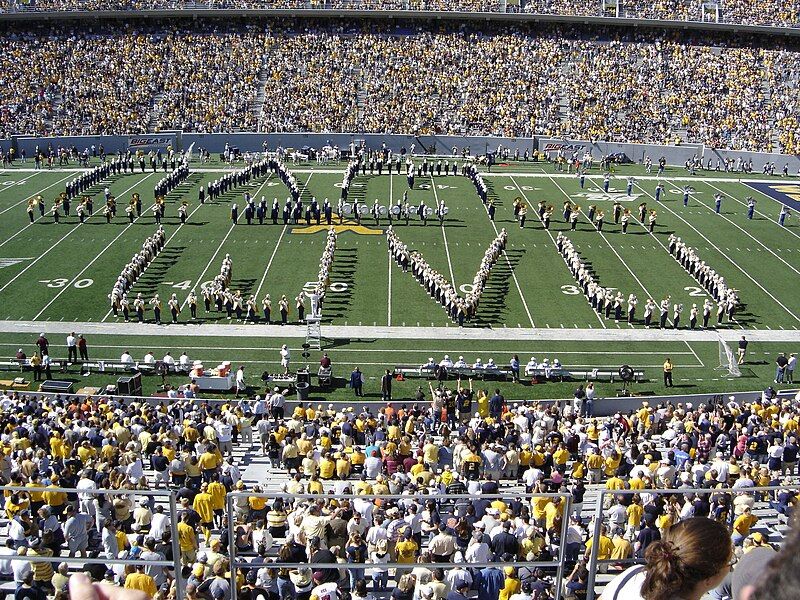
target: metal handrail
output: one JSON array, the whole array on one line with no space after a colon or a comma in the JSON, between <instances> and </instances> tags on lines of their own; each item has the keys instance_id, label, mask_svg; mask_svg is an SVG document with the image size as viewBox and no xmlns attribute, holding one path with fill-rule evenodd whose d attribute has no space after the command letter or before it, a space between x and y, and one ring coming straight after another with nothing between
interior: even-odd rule
<instances>
[{"instance_id":1,"label":"metal handrail","mask_svg":"<svg viewBox=\"0 0 800 600\"><path fill-rule=\"evenodd\" d=\"M413 496L398 494L338 494L334 495L314 494L291 494L283 493L271 494L264 492L253 493L243 492L233 492L226 495L226 508L229 516L228 524L229 553L231 564L231 600L237 600L239 594L235 584L236 578L236 569L242 567L253 567L254 563L236 561L234 503L236 498L253 496L275 498L315 499L319 500L369 498L380 499L455 500L459 499L474 500L475 495L467 494L425 495ZM545 497L555 497L564 498L564 503L561 532L557 557L552 562L538 561L515 561L514 566L556 569L555 600L561 600L561 585L566 555L566 532L572 508L572 495L568 493L543 493L513 492L509 494L480 494L481 498L506 499L510 497L524 498ZM373 563L346 563L270 562L263 565L273 568L288 568L307 567L333 569L348 569L391 568L410 569L421 563L382 563L372 567ZM460 568L483 568L496 567L503 562L480 563L433 563L437 567L445 569Z\"/></svg>"},{"instance_id":2,"label":"metal handrail","mask_svg":"<svg viewBox=\"0 0 800 600\"><path fill-rule=\"evenodd\" d=\"M48 486L23 486L5 485L0 487L1 491L49 492L54 492L99 495L135 495L168 498L170 523L172 529L171 542L173 557L173 561L144 561L140 559L99 558L65 557L60 556L46 557L32 557L24 556L12 557L12 560L25 560L31 562L52 562L56 560L70 564L100 564L133 565L145 563L151 566L169 567L174 571L179 599L183 597L186 583L181 575L180 549L177 532L178 514L176 492L171 490L146 490L112 489L102 488L92 489L67 488Z\"/></svg>"}]
</instances>

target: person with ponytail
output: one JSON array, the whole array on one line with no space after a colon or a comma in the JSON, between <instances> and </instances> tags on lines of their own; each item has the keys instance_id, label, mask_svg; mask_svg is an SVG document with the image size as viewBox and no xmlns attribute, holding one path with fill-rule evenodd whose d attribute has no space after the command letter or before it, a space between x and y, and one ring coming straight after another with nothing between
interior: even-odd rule
<instances>
[{"instance_id":1,"label":"person with ponytail","mask_svg":"<svg viewBox=\"0 0 800 600\"><path fill-rule=\"evenodd\" d=\"M711 519L699 517L681 521L670 527L663 539L650 544L645 552L646 565L637 565L626 570L610 582L603 591L600 600L699 600L708 591L720 584L729 571L733 554L729 530L725 526Z\"/></svg>"}]
</instances>

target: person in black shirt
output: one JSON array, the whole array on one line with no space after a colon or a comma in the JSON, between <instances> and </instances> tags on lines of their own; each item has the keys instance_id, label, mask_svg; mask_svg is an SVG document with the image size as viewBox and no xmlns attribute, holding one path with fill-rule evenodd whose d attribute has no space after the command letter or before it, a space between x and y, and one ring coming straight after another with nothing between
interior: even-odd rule
<instances>
[{"instance_id":1,"label":"person in black shirt","mask_svg":"<svg viewBox=\"0 0 800 600\"><path fill-rule=\"evenodd\" d=\"M788 359L786 358L784 353L780 353L777 358L775 362L776 366L776 371L775 376L774 383L783 383L788 362Z\"/></svg>"},{"instance_id":2,"label":"person in black shirt","mask_svg":"<svg viewBox=\"0 0 800 600\"><path fill-rule=\"evenodd\" d=\"M494 553L494 560L499 561L501 556L508 554L516 556L519 550L519 541L514 534L510 533L511 521L504 521L502 524L503 531L495 536L492 540L491 546Z\"/></svg>"},{"instance_id":3,"label":"person in black shirt","mask_svg":"<svg viewBox=\"0 0 800 600\"><path fill-rule=\"evenodd\" d=\"M744 364L748 342L744 336L742 336L738 343L738 357L737 364Z\"/></svg>"}]
</instances>

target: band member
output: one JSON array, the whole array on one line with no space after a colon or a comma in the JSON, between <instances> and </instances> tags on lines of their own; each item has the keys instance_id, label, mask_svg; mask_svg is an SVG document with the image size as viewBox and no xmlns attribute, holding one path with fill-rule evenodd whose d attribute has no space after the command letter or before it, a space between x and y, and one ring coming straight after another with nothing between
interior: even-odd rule
<instances>
[{"instance_id":1,"label":"band member","mask_svg":"<svg viewBox=\"0 0 800 600\"><path fill-rule=\"evenodd\" d=\"M161 324L161 320L160 320L162 304L158 294L155 294L153 298L150 301L150 305L154 312L154 316L156 324Z\"/></svg>"},{"instance_id":2,"label":"band member","mask_svg":"<svg viewBox=\"0 0 800 600\"><path fill-rule=\"evenodd\" d=\"M298 321L302 323L303 321L304 323L305 315L304 294L301 290L301 292L295 299L296 307L298 314Z\"/></svg>"},{"instance_id":3,"label":"band member","mask_svg":"<svg viewBox=\"0 0 800 600\"><path fill-rule=\"evenodd\" d=\"M269 324L271 321L271 309L272 305L270 295L266 294L262 301L262 310L264 317L266 323Z\"/></svg>"},{"instance_id":4,"label":"band member","mask_svg":"<svg viewBox=\"0 0 800 600\"><path fill-rule=\"evenodd\" d=\"M428 215L427 212L427 208L424 202L422 200L417 208L417 213L420 218L423 222L423 225L426 226L427 224L427 219Z\"/></svg>"},{"instance_id":5,"label":"band member","mask_svg":"<svg viewBox=\"0 0 800 600\"><path fill-rule=\"evenodd\" d=\"M694 330L696 327L698 315L699 311L698 310L697 304L693 304L690 313L690 329Z\"/></svg>"},{"instance_id":6,"label":"band member","mask_svg":"<svg viewBox=\"0 0 800 600\"><path fill-rule=\"evenodd\" d=\"M130 314L130 304L126 294L123 294L119 302L119 303L125 322L129 322Z\"/></svg>"},{"instance_id":7,"label":"band member","mask_svg":"<svg viewBox=\"0 0 800 600\"><path fill-rule=\"evenodd\" d=\"M655 202L659 202L661 198L661 196L664 190L665 189L663 184L659 183L656 187L655 192Z\"/></svg>"},{"instance_id":8,"label":"band member","mask_svg":"<svg viewBox=\"0 0 800 600\"><path fill-rule=\"evenodd\" d=\"M284 225L288 225L289 221L292 212L291 199L287 198L282 211L282 219Z\"/></svg>"},{"instance_id":9,"label":"band member","mask_svg":"<svg viewBox=\"0 0 800 600\"><path fill-rule=\"evenodd\" d=\"M253 322L258 319L257 310L257 304L255 296L251 295L246 302L246 320Z\"/></svg>"},{"instance_id":10,"label":"band member","mask_svg":"<svg viewBox=\"0 0 800 600\"><path fill-rule=\"evenodd\" d=\"M645 305L644 318L645 327L648 328L650 327L652 316L656 307L656 305L652 298L648 298Z\"/></svg>"},{"instance_id":11,"label":"band member","mask_svg":"<svg viewBox=\"0 0 800 600\"><path fill-rule=\"evenodd\" d=\"M655 210L651 210L648 219L648 228L650 233L654 232L655 225L656 227L657 214Z\"/></svg>"},{"instance_id":12,"label":"band member","mask_svg":"<svg viewBox=\"0 0 800 600\"><path fill-rule=\"evenodd\" d=\"M32 223L34 222L35 200L34 199L30 199L27 204L26 210L31 224Z\"/></svg>"},{"instance_id":13,"label":"band member","mask_svg":"<svg viewBox=\"0 0 800 600\"><path fill-rule=\"evenodd\" d=\"M570 216L570 228L572 231L576 230L578 220L580 213L580 205L575 205L572 210Z\"/></svg>"},{"instance_id":14,"label":"band member","mask_svg":"<svg viewBox=\"0 0 800 600\"><path fill-rule=\"evenodd\" d=\"M519 217L519 224L520 228L524 228L526 219L527 211L527 207L525 204L521 204L519 208L518 219Z\"/></svg>"},{"instance_id":15,"label":"band member","mask_svg":"<svg viewBox=\"0 0 800 600\"><path fill-rule=\"evenodd\" d=\"M375 199L371 211L371 213L375 221L375 224L378 225L380 218L380 205L378 199Z\"/></svg>"},{"instance_id":16,"label":"band member","mask_svg":"<svg viewBox=\"0 0 800 600\"><path fill-rule=\"evenodd\" d=\"M279 309L281 316L281 324L286 325L288 321L288 308L289 304L287 299L285 295L282 295L279 301Z\"/></svg>"},{"instance_id":17,"label":"band member","mask_svg":"<svg viewBox=\"0 0 800 600\"><path fill-rule=\"evenodd\" d=\"M747 218L751 221L753 218L755 209L756 201L753 197L747 197L746 202L747 200Z\"/></svg>"},{"instance_id":18,"label":"band member","mask_svg":"<svg viewBox=\"0 0 800 600\"><path fill-rule=\"evenodd\" d=\"M78 217L80 223L84 223L85 221L86 208L84 203L82 202L77 205L76 210L76 214Z\"/></svg>"},{"instance_id":19,"label":"band member","mask_svg":"<svg viewBox=\"0 0 800 600\"><path fill-rule=\"evenodd\" d=\"M103 213L106 219L107 224L110 224L112 219L113 213L111 207L107 204L103 211Z\"/></svg>"},{"instance_id":20,"label":"band member","mask_svg":"<svg viewBox=\"0 0 800 600\"><path fill-rule=\"evenodd\" d=\"M440 222L440 226L442 225L445 217L448 212L448 208L446 206L443 200L439 202L437 209L437 215Z\"/></svg>"},{"instance_id":21,"label":"band member","mask_svg":"<svg viewBox=\"0 0 800 600\"><path fill-rule=\"evenodd\" d=\"M494 203L493 200L489 200L487 207L487 212L491 221L495 221L496 208Z\"/></svg>"},{"instance_id":22,"label":"band member","mask_svg":"<svg viewBox=\"0 0 800 600\"><path fill-rule=\"evenodd\" d=\"M554 209L553 205L549 205L545 211L543 218L543 222L545 230L549 230L550 223Z\"/></svg>"},{"instance_id":23,"label":"band member","mask_svg":"<svg viewBox=\"0 0 800 600\"><path fill-rule=\"evenodd\" d=\"M409 223L411 212L411 208L406 196L404 196L402 211L402 215L405 220L405 224L408 225Z\"/></svg>"},{"instance_id":24,"label":"band member","mask_svg":"<svg viewBox=\"0 0 800 600\"><path fill-rule=\"evenodd\" d=\"M61 207L60 198L55 200L52 210L53 217L56 224L60 223L60 213Z\"/></svg>"},{"instance_id":25,"label":"band member","mask_svg":"<svg viewBox=\"0 0 800 600\"><path fill-rule=\"evenodd\" d=\"M184 200L184 202L182 202L178 209L178 215L180 219L181 224L185 224L187 219L187 204Z\"/></svg>"},{"instance_id":26,"label":"band member","mask_svg":"<svg viewBox=\"0 0 800 600\"><path fill-rule=\"evenodd\" d=\"M588 220L590 224L594 222L594 218L596 213L596 205L590 205L588 208L587 216L587 220Z\"/></svg>"},{"instance_id":27,"label":"band member","mask_svg":"<svg viewBox=\"0 0 800 600\"><path fill-rule=\"evenodd\" d=\"M627 209L625 209L621 218L622 229L622 233L626 235L627 231L630 219L630 211Z\"/></svg>"},{"instance_id":28,"label":"band member","mask_svg":"<svg viewBox=\"0 0 800 600\"><path fill-rule=\"evenodd\" d=\"M632 177L628 177L626 189L626 194L628 197L632 196L633 187L635 179Z\"/></svg>"},{"instance_id":29,"label":"band member","mask_svg":"<svg viewBox=\"0 0 800 600\"><path fill-rule=\"evenodd\" d=\"M141 293L138 293L133 305L136 313L138 322L141 323L144 321L144 311L146 305Z\"/></svg>"},{"instance_id":30,"label":"band member","mask_svg":"<svg viewBox=\"0 0 800 600\"><path fill-rule=\"evenodd\" d=\"M627 311L627 320L628 324L633 324L635 317L635 312L638 301L637 297L633 294L630 294L627 302L628 306Z\"/></svg>"},{"instance_id":31,"label":"band member","mask_svg":"<svg viewBox=\"0 0 800 600\"><path fill-rule=\"evenodd\" d=\"M622 213L622 207L620 203L615 200L613 204L613 208L612 213L614 221L614 224L619 224Z\"/></svg>"},{"instance_id":32,"label":"band member","mask_svg":"<svg viewBox=\"0 0 800 600\"><path fill-rule=\"evenodd\" d=\"M277 225L280 209L279 202L277 198L275 197L272 204L270 215L271 220L273 225Z\"/></svg>"},{"instance_id":33,"label":"band member","mask_svg":"<svg viewBox=\"0 0 800 600\"><path fill-rule=\"evenodd\" d=\"M683 311L683 303L675 303L673 309L673 328L678 330L681 315Z\"/></svg>"},{"instance_id":34,"label":"band member","mask_svg":"<svg viewBox=\"0 0 800 600\"><path fill-rule=\"evenodd\" d=\"M646 202L641 202L638 208L639 214L639 221L643 223L644 223L646 218L647 212L647 207Z\"/></svg>"},{"instance_id":35,"label":"band member","mask_svg":"<svg viewBox=\"0 0 800 600\"><path fill-rule=\"evenodd\" d=\"M177 295L173 293L168 303L170 310L172 318L172 323L178 323L178 315L180 312L180 304L177 298Z\"/></svg>"},{"instance_id":36,"label":"band member","mask_svg":"<svg viewBox=\"0 0 800 600\"><path fill-rule=\"evenodd\" d=\"M40 217L44 217L45 215L45 203L43 197L39 194L36 199L37 199L37 203L39 212L40 213Z\"/></svg>"},{"instance_id":37,"label":"band member","mask_svg":"<svg viewBox=\"0 0 800 600\"><path fill-rule=\"evenodd\" d=\"M690 195L693 190L693 188L692 187L687 185L683 189L683 206L687 208L689 200Z\"/></svg>"},{"instance_id":38,"label":"band member","mask_svg":"<svg viewBox=\"0 0 800 600\"><path fill-rule=\"evenodd\" d=\"M718 215L721 211L721 204L723 197L721 194L718 193L714 195L715 205L715 211Z\"/></svg>"},{"instance_id":39,"label":"band member","mask_svg":"<svg viewBox=\"0 0 800 600\"><path fill-rule=\"evenodd\" d=\"M161 224L161 212L158 203L155 203L152 208L152 210L156 224ZM132 218L130 222L133 222Z\"/></svg>"},{"instance_id":40,"label":"band member","mask_svg":"<svg viewBox=\"0 0 800 600\"><path fill-rule=\"evenodd\" d=\"M666 296L662 301L660 305L660 328L663 329L666 327L666 322L668 318L668 314L670 306L670 296Z\"/></svg>"},{"instance_id":41,"label":"band member","mask_svg":"<svg viewBox=\"0 0 800 600\"><path fill-rule=\"evenodd\" d=\"M197 317L197 297L193 289L189 294L187 299L187 303L190 309L191 319L195 320Z\"/></svg>"},{"instance_id":42,"label":"band member","mask_svg":"<svg viewBox=\"0 0 800 600\"><path fill-rule=\"evenodd\" d=\"M563 205L563 214L564 222L568 224L572 209L572 203L569 201L565 201Z\"/></svg>"},{"instance_id":43,"label":"band member","mask_svg":"<svg viewBox=\"0 0 800 600\"><path fill-rule=\"evenodd\" d=\"M597 214L595 221L595 225L598 232L602 232L603 225L604 219L604 211L600 210Z\"/></svg>"},{"instance_id":44,"label":"band member","mask_svg":"<svg viewBox=\"0 0 800 600\"><path fill-rule=\"evenodd\" d=\"M238 223L238 206L235 201L231 205L230 214L230 218L234 226Z\"/></svg>"},{"instance_id":45,"label":"band member","mask_svg":"<svg viewBox=\"0 0 800 600\"><path fill-rule=\"evenodd\" d=\"M546 201L542 200L538 202L537 210L540 220L543 220L544 214L547 209Z\"/></svg>"},{"instance_id":46,"label":"band member","mask_svg":"<svg viewBox=\"0 0 800 600\"><path fill-rule=\"evenodd\" d=\"M324 211L326 225L330 226L332 219L332 207L328 198L325 198L323 206L323 213Z\"/></svg>"},{"instance_id":47,"label":"band member","mask_svg":"<svg viewBox=\"0 0 800 600\"><path fill-rule=\"evenodd\" d=\"M711 314L713 306L712 302L708 299L705 299L703 306L703 326L702 324L703 329L707 329Z\"/></svg>"}]
</instances>

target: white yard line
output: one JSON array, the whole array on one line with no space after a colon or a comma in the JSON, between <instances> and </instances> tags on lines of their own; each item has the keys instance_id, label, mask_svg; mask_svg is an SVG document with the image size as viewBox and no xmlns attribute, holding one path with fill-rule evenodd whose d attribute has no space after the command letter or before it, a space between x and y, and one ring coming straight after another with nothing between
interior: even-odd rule
<instances>
[{"instance_id":1,"label":"white yard line","mask_svg":"<svg viewBox=\"0 0 800 600\"><path fill-rule=\"evenodd\" d=\"M596 351L555 351L544 348L527 348L523 351L534 355L538 354L571 355L652 356L664 356L664 351L653 352L649 351L612 351L608 350ZM435 349L403 349L337 348L335 353L363 353L412 354L429 355L448 351L441 348ZM174 348L175 344L159 346L158 344L139 345L91 344L91 348L114 349L140 349L144 350L157 349L169 349ZM279 351L281 347L268 347L262 346L252 347L226 346L224 351ZM520 349L508 349L485 348L481 349L472 349L468 351L480 354L487 354L491 353L504 354L520 353ZM220 351L220 346L186 346L186 350ZM20 342L0 342L0 346L16 348L20 346ZM670 351L670 356L682 355L689 356L694 352L680 351ZM709 343L717 343L712 339L708 339ZM290 342L290 348L294 348Z\"/></svg>"},{"instance_id":2,"label":"white yard line","mask_svg":"<svg viewBox=\"0 0 800 600\"><path fill-rule=\"evenodd\" d=\"M442 232L450 274L450 281L453 287L454 288L458 289L456 285L447 238L443 222L440 227ZM430 177L431 183L431 187L434 193L437 211L439 204L438 193L436 190L436 184L432 174Z\"/></svg>"},{"instance_id":3,"label":"white yard line","mask_svg":"<svg viewBox=\"0 0 800 600\"><path fill-rule=\"evenodd\" d=\"M34 224L44 217L40 216L35 219L33 223L30 223L12 235L0 242L0 247L1 247L22 233ZM28 199L37 195L41 194L47 190L63 182L72 176L70 173L68 176L38 191L33 194L28 196Z\"/></svg>"},{"instance_id":4,"label":"white yard line","mask_svg":"<svg viewBox=\"0 0 800 600\"><path fill-rule=\"evenodd\" d=\"M284 225L282 229L281 233L274 247L273 251L267 264L264 273L256 290L255 295L257 300L259 296L264 283L272 264L284 235L288 229L288 225Z\"/></svg>"},{"instance_id":5,"label":"white yard line","mask_svg":"<svg viewBox=\"0 0 800 600\"><path fill-rule=\"evenodd\" d=\"M700 358L696 353L689 343L689 342L684 340L684 344L685 343L687 347L698 362L701 367L705 366L703 362Z\"/></svg>"},{"instance_id":6,"label":"white yard line","mask_svg":"<svg viewBox=\"0 0 800 600\"><path fill-rule=\"evenodd\" d=\"M392 272L393 268L392 263L392 256L387 243L388 267L387 300L387 326L391 326L392 310ZM389 211L393 206L393 176L391 170L391 166L390 164L389 173ZM390 219L391 217L391 211L390 213Z\"/></svg>"},{"instance_id":7,"label":"white yard line","mask_svg":"<svg viewBox=\"0 0 800 600\"><path fill-rule=\"evenodd\" d=\"M538 217L538 212L535 207L530 201L527 195L517 183L513 176L509 176L510 180L520 193L528 205L530 211ZM608 329L601 315L590 305L590 310L596 317L604 329ZM557 246L555 239L549 229L545 229L545 230L558 253ZM566 264L563 256L559 255ZM585 294L583 299L586 299Z\"/></svg>"},{"instance_id":8,"label":"white yard line","mask_svg":"<svg viewBox=\"0 0 800 600\"><path fill-rule=\"evenodd\" d=\"M737 269L743 274L763 292L767 297L771 299L782 308L797 321L800 322L800 317L782 303L769 292L745 270L741 267L715 244L678 213L674 211L665 203L658 201L658 204L662 205L664 209L671 213L677 218L688 226L703 239ZM635 183L634 185L643 191L649 198L656 199L640 185Z\"/></svg>"},{"instance_id":9,"label":"white yard line","mask_svg":"<svg viewBox=\"0 0 800 600\"><path fill-rule=\"evenodd\" d=\"M777 221L778 220L756 209L754 212L763 217L770 222L774 223L774 224L790 234L800 239L800 235L787 227L781 227ZM746 203L730 195L711 183L699 181L698 183L704 183L724 195L727 199L729 198L746 207ZM754 190L781 205L784 206L782 203L768 195L753 188L748 188Z\"/></svg>"},{"instance_id":10,"label":"white yard line","mask_svg":"<svg viewBox=\"0 0 800 600\"><path fill-rule=\"evenodd\" d=\"M81 227L82 223L77 223L70 231L57 241L30 263L13 278L0 288L0 292L2 292L6 289L20 277L66 239ZM122 197L129 191L142 183L152 175L152 173L139 180L139 181L132 186L122 192L119 196ZM101 211L95 211L94 214L87 217L87 221L91 218L97 216L102 216Z\"/></svg>"},{"instance_id":11,"label":"white yard line","mask_svg":"<svg viewBox=\"0 0 800 600\"><path fill-rule=\"evenodd\" d=\"M288 225L284 225L280 235L276 243L256 291L255 294L257 300L260 294L260 293L269 271L277 252L281 242L288 228ZM300 196L307 188L310 180L314 173L312 172L299 192Z\"/></svg>"}]
</instances>

